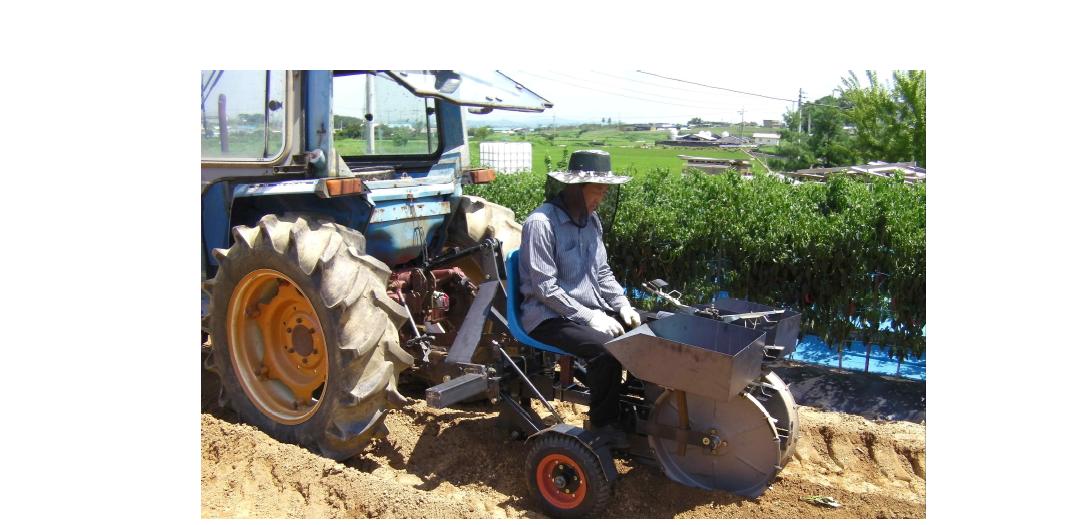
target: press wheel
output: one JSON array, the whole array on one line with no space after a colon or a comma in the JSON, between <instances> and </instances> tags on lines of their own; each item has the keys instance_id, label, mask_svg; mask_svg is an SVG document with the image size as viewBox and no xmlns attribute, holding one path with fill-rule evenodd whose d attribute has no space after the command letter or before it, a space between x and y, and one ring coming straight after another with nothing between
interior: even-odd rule
<instances>
[{"instance_id":1,"label":"press wheel","mask_svg":"<svg viewBox=\"0 0 1067 525\"><path fill-rule=\"evenodd\" d=\"M775 426L781 440L780 444L782 452L782 465L789 461L794 452L799 434L799 413L797 405L786 383L775 373L769 371L761 378L762 382L770 386L757 387L752 392L775 421Z\"/></svg>"},{"instance_id":2,"label":"press wheel","mask_svg":"<svg viewBox=\"0 0 1067 525\"><path fill-rule=\"evenodd\" d=\"M685 485L706 490L722 490L749 497L757 497L762 494L780 469L781 457L780 441L773 420L764 407L750 393L743 393L727 401L718 401L691 394L685 394L689 430L706 436L712 446L687 445L683 455L676 440L649 434L649 443L666 475L672 480ZM650 420L660 425L677 428L679 424L678 396L675 391L666 390L658 398L650 415Z\"/></svg>"}]
</instances>

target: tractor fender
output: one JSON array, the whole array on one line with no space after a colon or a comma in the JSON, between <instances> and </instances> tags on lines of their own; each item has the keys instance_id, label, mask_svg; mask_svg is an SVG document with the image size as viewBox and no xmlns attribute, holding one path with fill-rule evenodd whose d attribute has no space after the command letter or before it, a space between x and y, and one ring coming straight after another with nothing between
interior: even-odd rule
<instances>
[{"instance_id":1,"label":"tractor fender","mask_svg":"<svg viewBox=\"0 0 1067 525\"><path fill-rule=\"evenodd\" d=\"M529 443L537 437L550 433L555 433L567 436L578 441L583 446L595 454L598 459L601 468L608 482L613 484L618 474L609 448L603 445L595 446L593 444L596 440L596 435L589 431L569 424L560 423L544 429L526 438L525 442Z\"/></svg>"}]
</instances>

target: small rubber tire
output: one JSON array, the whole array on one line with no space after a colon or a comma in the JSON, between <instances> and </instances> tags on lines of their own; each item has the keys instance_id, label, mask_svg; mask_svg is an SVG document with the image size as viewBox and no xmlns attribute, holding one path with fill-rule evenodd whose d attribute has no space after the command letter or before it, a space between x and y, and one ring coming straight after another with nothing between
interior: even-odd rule
<instances>
[{"instance_id":1,"label":"small rubber tire","mask_svg":"<svg viewBox=\"0 0 1067 525\"><path fill-rule=\"evenodd\" d=\"M526 462L528 488L532 497L547 515L556 518L580 518L599 514L606 506L611 494L611 486L595 454L575 438L555 433L549 433L536 438ZM562 478L563 483L555 483L556 478Z\"/></svg>"}]
</instances>

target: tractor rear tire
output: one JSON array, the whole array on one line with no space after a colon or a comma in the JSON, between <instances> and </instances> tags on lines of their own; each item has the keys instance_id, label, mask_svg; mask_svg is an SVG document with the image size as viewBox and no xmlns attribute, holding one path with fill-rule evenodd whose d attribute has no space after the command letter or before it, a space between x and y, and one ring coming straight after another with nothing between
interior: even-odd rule
<instances>
[{"instance_id":1,"label":"tractor rear tire","mask_svg":"<svg viewBox=\"0 0 1067 525\"><path fill-rule=\"evenodd\" d=\"M213 254L220 264L216 276L204 285L210 296L208 320L213 348L205 365L220 376L222 399L244 419L279 441L300 445L336 460L344 460L362 451L374 437L388 432L383 423L388 409L408 403L396 389L399 373L413 364L413 359L398 343L398 326L407 318L403 308L386 295L385 284L391 272L387 266L365 253L365 239L360 233L335 223L297 217L264 216L255 227L236 226L233 230L234 243L228 250L216 249Z\"/></svg>"}]
</instances>

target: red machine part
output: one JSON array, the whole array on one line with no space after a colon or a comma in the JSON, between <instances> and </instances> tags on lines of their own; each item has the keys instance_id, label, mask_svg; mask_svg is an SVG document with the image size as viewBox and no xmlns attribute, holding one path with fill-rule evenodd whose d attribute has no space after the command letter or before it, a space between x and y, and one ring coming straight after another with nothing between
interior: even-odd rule
<instances>
[{"instance_id":1,"label":"red machine part","mask_svg":"<svg viewBox=\"0 0 1067 525\"><path fill-rule=\"evenodd\" d=\"M428 271L422 268L413 268L397 271L391 275L387 288L388 295L397 302L401 302L401 297L408 306L417 324L438 323L447 320L451 305L455 302L449 294L470 294L471 298L477 290L459 267L453 267Z\"/></svg>"}]
</instances>

